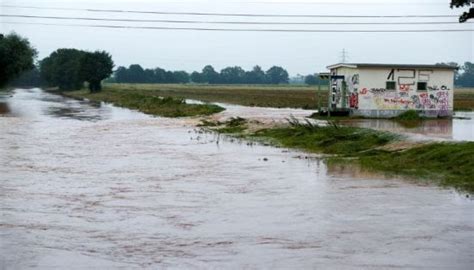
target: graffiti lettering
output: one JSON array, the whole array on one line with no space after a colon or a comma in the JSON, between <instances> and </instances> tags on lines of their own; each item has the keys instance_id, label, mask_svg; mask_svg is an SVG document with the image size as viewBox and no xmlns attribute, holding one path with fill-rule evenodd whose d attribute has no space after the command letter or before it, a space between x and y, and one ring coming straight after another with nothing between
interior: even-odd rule
<instances>
[{"instance_id":1,"label":"graffiti lettering","mask_svg":"<svg viewBox=\"0 0 474 270\"><path fill-rule=\"evenodd\" d=\"M410 91L410 85L406 84L402 84L399 86L399 90L402 92L406 92Z\"/></svg>"},{"instance_id":2,"label":"graffiti lettering","mask_svg":"<svg viewBox=\"0 0 474 270\"><path fill-rule=\"evenodd\" d=\"M443 85L440 87L439 87L436 85L432 86L428 86L428 90L431 91L437 91L441 90L445 91L446 90L450 90L447 86Z\"/></svg>"},{"instance_id":3,"label":"graffiti lettering","mask_svg":"<svg viewBox=\"0 0 474 270\"><path fill-rule=\"evenodd\" d=\"M359 74L354 74L351 79L352 85L358 85L359 83Z\"/></svg>"},{"instance_id":4,"label":"graffiti lettering","mask_svg":"<svg viewBox=\"0 0 474 270\"><path fill-rule=\"evenodd\" d=\"M387 90L384 88L371 88L369 91L372 93L377 95L378 94L382 94L386 92Z\"/></svg>"},{"instance_id":5,"label":"graffiti lettering","mask_svg":"<svg viewBox=\"0 0 474 270\"><path fill-rule=\"evenodd\" d=\"M353 108L358 109L358 94L357 92L353 92L350 97L350 107Z\"/></svg>"}]
</instances>

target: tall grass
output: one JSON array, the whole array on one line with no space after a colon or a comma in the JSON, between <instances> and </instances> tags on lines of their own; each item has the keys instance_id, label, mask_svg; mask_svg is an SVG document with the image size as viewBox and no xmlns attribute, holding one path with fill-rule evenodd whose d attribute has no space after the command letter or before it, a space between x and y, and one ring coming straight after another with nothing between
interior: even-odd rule
<instances>
[{"instance_id":1,"label":"tall grass","mask_svg":"<svg viewBox=\"0 0 474 270\"><path fill-rule=\"evenodd\" d=\"M78 98L86 98L93 101L101 101L111 103L117 106L135 109L148 114L167 117L180 117L204 115L208 115L220 112L224 110L222 107L211 104L187 104L184 99L180 98L164 97L157 96L152 93L146 93L122 90L117 90L105 88L102 92L92 94L85 90L63 93L68 96Z\"/></svg>"},{"instance_id":2,"label":"tall grass","mask_svg":"<svg viewBox=\"0 0 474 270\"><path fill-rule=\"evenodd\" d=\"M252 135L255 137L269 138L278 144L286 147L302 149L307 151L320 153L335 154L346 156L355 156L362 152L370 150L376 147L382 146L398 138L394 134L367 129L352 127L340 126L335 121L326 126L321 126L313 123L307 120L301 122L295 119L289 119L289 127L266 129L261 130Z\"/></svg>"}]
</instances>

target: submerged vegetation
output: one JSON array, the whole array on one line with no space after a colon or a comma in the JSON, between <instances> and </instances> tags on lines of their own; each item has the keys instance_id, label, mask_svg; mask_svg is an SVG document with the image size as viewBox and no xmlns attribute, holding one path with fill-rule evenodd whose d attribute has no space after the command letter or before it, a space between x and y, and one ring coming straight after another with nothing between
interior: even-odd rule
<instances>
[{"instance_id":1,"label":"submerged vegetation","mask_svg":"<svg viewBox=\"0 0 474 270\"><path fill-rule=\"evenodd\" d=\"M474 142L462 142L460 143L432 143L416 147L401 151L380 151L375 154L360 157L359 162L363 167L372 169L421 178L431 181L434 181L444 186L451 186L474 194Z\"/></svg>"},{"instance_id":2,"label":"submerged vegetation","mask_svg":"<svg viewBox=\"0 0 474 270\"><path fill-rule=\"evenodd\" d=\"M187 104L184 99L180 98L162 97L154 95L152 92L146 93L116 90L108 88L104 88L101 92L95 93L90 93L89 91L83 90L62 93L69 97L84 99L88 99L92 101L112 103L117 106L138 110L148 114L167 117L180 117L204 115L208 115L220 112L224 110L222 107L211 104Z\"/></svg>"},{"instance_id":3,"label":"submerged vegetation","mask_svg":"<svg viewBox=\"0 0 474 270\"><path fill-rule=\"evenodd\" d=\"M474 142L450 143L432 143L418 144L402 142L400 136L391 133L362 128L342 126L335 122L330 121L328 125L322 126L315 124L308 120L302 122L293 118L288 120L288 125L251 131L249 127L249 122L241 118L233 118L225 122L219 123L208 122L204 123L209 129L222 133L230 134L252 140L265 141L284 147L298 149L314 153L320 153L332 155L328 159L332 162L354 162L360 164L365 169L385 172L391 174L402 175L420 179L425 179L444 186L449 186L472 193L474 192ZM404 144L404 147L392 147L397 144Z\"/></svg>"},{"instance_id":4,"label":"submerged vegetation","mask_svg":"<svg viewBox=\"0 0 474 270\"><path fill-rule=\"evenodd\" d=\"M309 121L302 123L294 119L289 119L290 127L280 127L260 130L251 135L253 137L268 138L280 145L291 148L296 148L312 152L331 154L336 154L346 156L356 156L363 152L368 151L376 147L382 146L397 138L394 134L367 129L352 127L340 126L335 122L331 122L326 126L321 126L314 124Z\"/></svg>"}]
</instances>

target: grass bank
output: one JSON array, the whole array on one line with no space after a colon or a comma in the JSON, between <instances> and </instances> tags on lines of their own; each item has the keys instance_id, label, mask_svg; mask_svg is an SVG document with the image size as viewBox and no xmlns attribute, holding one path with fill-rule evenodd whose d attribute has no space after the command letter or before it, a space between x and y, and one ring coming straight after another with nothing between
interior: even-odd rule
<instances>
[{"instance_id":1,"label":"grass bank","mask_svg":"<svg viewBox=\"0 0 474 270\"><path fill-rule=\"evenodd\" d=\"M272 85L206 85L184 84L106 84L107 88L119 90L130 90L142 92L152 92L156 95L165 97L184 98L200 100L207 102L220 102L247 106L268 107L282 108L286 107L291 108L317 109L319 101L323 107L327 107L328 93L326 85L322 86L322 90L319 96L317 86ZM454 90L454 110L461 111L459 110L469 111L474 110L474 88L461 88Z\"/></svg>"},{"instance_id":2,"label":"grass bank","mask_svg":"<svg viewBox=\"0 0 474 270\"><path fill-rule=\"evenodd\" d=\"M211 104L187 104L182 98L162 97L153 92L143 91L132 91L129 89L118 89L109 87L105 87L100 93L91 93L87 90L83 90L67 92L62 93L63 95L74 98L87 99L98 102L105 102L112 103L117 106L138 110L147 114L168 117L179 117L194 116L209 115L223 111L225 108Z\"/></svg>"},{"instance_id":3,"label":"grass bank","mask_svg":"<svg viewBox=\"0 0 474 270\"><path fill-rule=\"evenodd\" d=\"M241 118L235 118L223 123L202 123L209 128L218 132L248 139L268 142L274 145L302 150L314 153L330 154L329 162L350 162L357 163L364 169L404 176L434 183L444 186L453 187L459 190L474 193L474 142L446 143L436 143L416 144L403 142L403 137L390 133L361 128L340 126L333 122L326 126L320 126L307 122L303 123L290 119L288 125L284 126L255 130L251 123Z\"/></svg>"}]
</instances>

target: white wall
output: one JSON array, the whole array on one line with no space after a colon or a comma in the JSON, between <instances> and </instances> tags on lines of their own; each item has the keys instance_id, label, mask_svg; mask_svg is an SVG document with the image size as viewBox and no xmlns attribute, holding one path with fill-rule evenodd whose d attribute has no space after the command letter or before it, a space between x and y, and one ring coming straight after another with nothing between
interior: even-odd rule
<instances>
[{"instance_id":1,"label":"white wall","mask_svg":"<svg viewBox=\"0 0 474 270\"><path fill-rule=\"evenodd\" d=\"M345 67L332 70L339 75L344 75L347 86L347 107L360 110L395 110L401 111L410 109L428 111L438 115L449 114L453 109L454 71L447 69L419 69L375 68L346 68ZM396 90L386 90L386 81L396 81ZM428 90L424 91L417 90L417 82L426 82L428 86ZM342 108L343 104L339 103L337 108ZM342 98L337 101L341 102Z\"/></svg>"}]
</instances>

